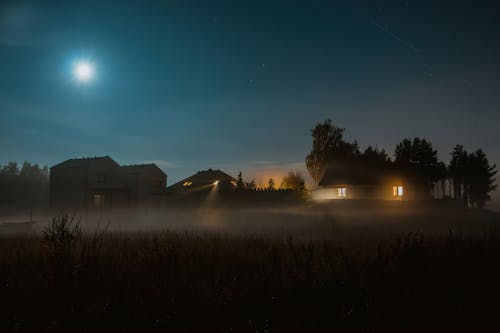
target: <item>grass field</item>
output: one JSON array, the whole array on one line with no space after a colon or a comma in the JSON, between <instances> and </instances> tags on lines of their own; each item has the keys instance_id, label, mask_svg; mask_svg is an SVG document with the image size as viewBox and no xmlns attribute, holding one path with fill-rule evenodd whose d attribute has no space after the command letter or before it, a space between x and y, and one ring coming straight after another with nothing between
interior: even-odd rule
<instances>
[{"instance_id":1,"label":"grass field","mask_svg":"<svg viewBox=\"0 0 500 333\"><path fill-rule=\"evenodd\" d=\"M452 229L448 220L438 232L427 232L425 227L432 221L421 221L410 227L394 227L393 221L375 226L360 225L347 228L339 222L325 221L323 217L313 221L314 237L310 237L305 226L291 223L290 234L281 226L271 232L240 232L242 228L226 229L159 231L82 231L77 223L58 219L46 229L44 234L4 235L0 239L0 332L207 332L312 332L465 331L498 332L500 325L498 313L500 298L500 234L492 222L467 233L463 227Z\"/></svg>"}]
</instances>

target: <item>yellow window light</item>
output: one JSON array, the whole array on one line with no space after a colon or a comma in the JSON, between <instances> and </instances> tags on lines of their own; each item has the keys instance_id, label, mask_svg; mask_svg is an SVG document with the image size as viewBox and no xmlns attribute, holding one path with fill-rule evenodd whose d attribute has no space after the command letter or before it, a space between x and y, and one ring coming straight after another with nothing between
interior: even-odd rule
<instances>
[{"instance_id":1,"label":"yellow window light","mask_svg":"<svg viewBox=\"0 0 500 333\"><path fill-rule=\"evenodd\" d=\"M399 185L397 186L393 186L393 196L402 197L404 193L404 189L403 186Z\"/></svg>"}]
</instances>

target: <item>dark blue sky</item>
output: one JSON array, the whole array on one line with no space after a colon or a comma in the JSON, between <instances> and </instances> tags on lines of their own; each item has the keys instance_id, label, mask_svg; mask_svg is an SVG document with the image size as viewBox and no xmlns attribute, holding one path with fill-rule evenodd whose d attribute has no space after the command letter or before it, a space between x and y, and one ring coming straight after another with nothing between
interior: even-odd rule
<instances>
[{"instance_id":1,"label":"dark blue sky","mask_svg":"<svg viewBox=\"0 0 500 333\"><path fill-rule=\"evenodd\" d=\"M170 183L201 169L220 168L234 173L241 169L249 176L304 168L303 161L310 148L309 129L326 117L347 128L347 138L358 140L362 147L371 144L393 151L396 144L405 137L421 136L431 139L446 163L452 146L461 142L469 149L483 148L493 161L500 162L500 16L496 1L120 1L67 1L1 1L0 9L0 162L28 160L49 165L68 158L90 155L110 155L120 163L157 161L168 174ZM72 79L72 62L86 58L96 65L97 79L89 85L79 84Z\"/></svg>"}]
</instances>

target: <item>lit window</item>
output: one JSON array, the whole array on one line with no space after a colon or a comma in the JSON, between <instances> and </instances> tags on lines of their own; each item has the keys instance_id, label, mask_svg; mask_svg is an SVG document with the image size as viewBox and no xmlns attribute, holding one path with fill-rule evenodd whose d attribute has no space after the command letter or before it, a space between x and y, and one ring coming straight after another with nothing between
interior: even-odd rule
<instances>
[{"instance_id":1,"label":"lit window","mask_svg":"<svg viewBox=\"0 0 500 333\"><path fill-rule=\"evenodd\" d=\"M234 181L231 181L231 184L236 187L237 185L238 184Z\"/></svg>"},{"instance_id":2,"label":"lit window","mask_svg":"<svg viewBox=\"0 0 500 333\"><path fill-rule=\"evenodd\" d=\"M347 195L347 188L345 187L340 188L336 189L338 190L338 196L341 197L345 198Z\"/></svg>"},{"instance_id":3,"label":"lit window","mask_svg":"<svg viewBox=\"0 0 500 333\"><path fill-rule=\"evenodd\" d=\"M393 196L402 197L404 192L403 190L403 186L399 186L401 185L397 186L393 186Z\"/></svg>"},{"instance_id":4,"label":"lit window","mask_svg":"<svg viewBox=\"0 0 500 333\"><path fill-rule=\"evenodd\" d=\"M187 187L192 185L192 182L191 181L187 181L182 184L184 185L182 186Z\"/></svg>"},{"instance_id":5,"label":"lit window","mask_svg":"<svg viewBox=\"0 0 500 333\"><path fill-rule=\"evenodd\" d=\"M94 194L93 198L94 204L96 207L100 207L104 206L105 200L105 195L103 194Z\"/></svg>"}]
</instances>

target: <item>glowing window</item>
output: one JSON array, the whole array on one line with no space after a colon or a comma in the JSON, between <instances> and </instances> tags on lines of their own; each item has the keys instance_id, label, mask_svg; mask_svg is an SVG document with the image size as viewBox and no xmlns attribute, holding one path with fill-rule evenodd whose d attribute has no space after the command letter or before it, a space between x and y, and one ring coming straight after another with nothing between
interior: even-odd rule
<instances>
[{"instance_id":1,"label":"glowing window","mask_svg":"<svg viewBox=\"0 0 500 333\"><path fill-rule=\"evenodd\" d=\"M340 188L336 189L338 190L338 196L341 197L345 198L347 195L347 188L345 187Z\"/></svg>"},{"instance_id":2,"label":"glowing window","mask_svg":"<svg viewBox=\"0 0 500 333\"><path fill-rule=\"evenodd\" d=\"M397 196L399 197L403 196L404 191L403 190L403 186L393 186L393 196Z\"/></svg>"},{"instance_id":3,"label":"glowing window","mask_svg":"<svg viewBox=\"0 0 500 333\"><path fill-rule=\"evenodd\" d=\"M191 181L187 181L182 184L184 185L182 186L187 187L192 185L192 182Z\"/></svg>"},{"instance_id":4,"label":"glowing window","mask_svg":"<svg viewBox=\"0 0 500 333\"><path fill-rule=\"evenodd\" d=\"M104 205L105 201L105 195L103 194L94 194L93 198L94 204L95 206L100 207Z\"/></svg>"}]
</instances>

